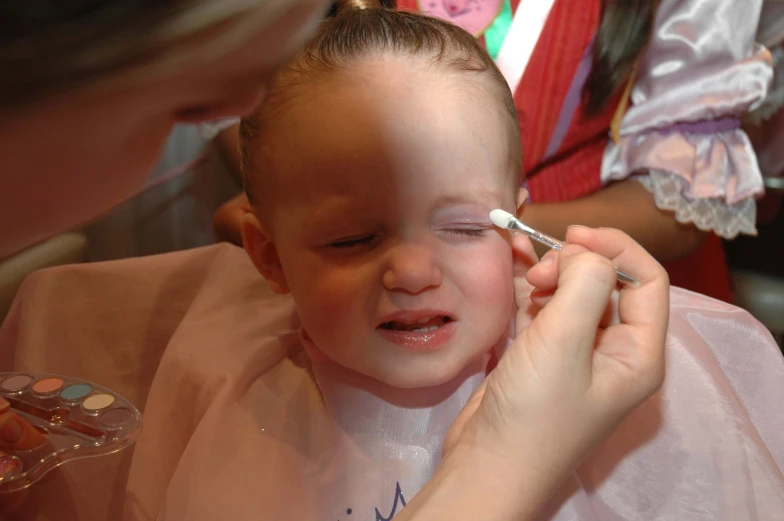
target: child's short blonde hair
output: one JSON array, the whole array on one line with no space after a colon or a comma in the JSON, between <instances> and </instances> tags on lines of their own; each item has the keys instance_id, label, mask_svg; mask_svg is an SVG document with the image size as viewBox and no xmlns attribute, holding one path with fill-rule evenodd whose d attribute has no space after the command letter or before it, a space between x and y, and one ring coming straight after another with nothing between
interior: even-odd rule
<instances>
[{"instance_id":1,"label":"child's short blonde hair","mask_svg":"<svg viewBox=\"0 0 784 521\"><path fill-rule=\"evenodd\" d=\"M345 69L365 59L385 55L422 58L430 61L436 70L455 72L480 80L476 82L499 108L508 123L510 148L510 169L518 180L522 169L520 132L515 105L507 83L492 59L481 45L472 35L460 28L443 20L414 13L381 8L378 3L365 0L352 0L343 3L337 15L323 22L315 34L287 67L278 73L268 88L264 102L254 114L241 120L240 132L245 189L252 204L258 205L257 189L259 182L259 171L265 171L265 144L273 141L278 117L289 103L296 100L300 87L308 85L308 80Z\"/></svg>"}]
</instances>

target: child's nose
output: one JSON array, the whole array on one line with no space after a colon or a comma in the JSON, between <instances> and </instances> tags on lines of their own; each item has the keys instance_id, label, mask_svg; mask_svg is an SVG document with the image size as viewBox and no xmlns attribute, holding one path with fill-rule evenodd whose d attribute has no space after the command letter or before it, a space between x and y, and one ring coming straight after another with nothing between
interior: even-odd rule
<instances>
[{"instance_id":1,"label":"child's nose","mask_svg":"<svg viewBox=\"0 0 784 521\"><path fill-rule=\"evenodd\" d=\"M429 248L419 245L409 245L396 246L390 253L389 263L383 277L383 284L389 290L397 290L415 294L429 288L439 286L442 280L441 270L434 258L434 254Z\"/></svg>"}]
</instances>

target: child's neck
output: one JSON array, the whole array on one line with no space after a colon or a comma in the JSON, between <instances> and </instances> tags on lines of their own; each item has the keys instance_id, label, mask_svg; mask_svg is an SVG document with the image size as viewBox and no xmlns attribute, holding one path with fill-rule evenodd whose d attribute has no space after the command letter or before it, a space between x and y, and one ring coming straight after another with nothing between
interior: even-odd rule
<instances>
[{"instance_id":1,"label":"child's neck","mask_svg":"<svg viewBox=\"0 0 784 521\"><path fill-rule=\"evenodd\" d=\"M330 415L348 432L367 433L377 430L381 421L388 430L385 436L393 436L396 432L410 441L411 429L419 430L412 422L419 423L421 428L428 422L429 437L443 435L454 420L472 393L484 379L490 355L483 356L470 363L455 378L438 386L408 389L391 386L340 365L324 355L315 344L303 337L303 344L308 354L315 379Z\"/></svg>"}]
</instances>

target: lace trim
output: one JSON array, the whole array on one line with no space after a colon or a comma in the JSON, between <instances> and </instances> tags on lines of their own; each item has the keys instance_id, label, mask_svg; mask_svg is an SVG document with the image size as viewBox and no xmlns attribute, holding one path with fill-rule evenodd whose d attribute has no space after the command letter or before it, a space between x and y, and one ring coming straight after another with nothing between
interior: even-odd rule
<instances>
[{"instance_id":1,"label":"lace trim","mask_svg":"<svg viewBox=\"0 0 784 521\"><path fill-rule=\"evenodd\" d=\"M734 239L738 234L757 235L755 224L756 220L756 201L752 198L748 198L731 205L721 198L688 199L683 193L685 183L680 177L661 170L650 170L648 175L641 175L632 177L643 185L654 195L656 206L661 209L674 212L676 220L681 223L692 223L699 229L703 231L712 231L723 238Z\"/></svg>"}]
</instances>

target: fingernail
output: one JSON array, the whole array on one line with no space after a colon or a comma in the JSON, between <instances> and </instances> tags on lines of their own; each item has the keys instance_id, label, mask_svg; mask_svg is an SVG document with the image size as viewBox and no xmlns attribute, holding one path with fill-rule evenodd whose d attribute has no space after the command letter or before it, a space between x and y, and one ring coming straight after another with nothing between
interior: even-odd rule
<instances>
[{"instance_id":1,"label":"fingernail","mask_svg":"<svg viewBox=\"0 0 784 521\"><path fill-rule=\"evenodd\" d=\"M4 418L0 419L0 440L9 444L15 444L19 442L23 435L23 431L22 427L19 423L19 421L13 414L7 414Z\"/></svg>"},{"instance_id":2,"label":"fingernail","mask_svg":"<svg viewBox=\"0 0 784 521\"><path fill-rule=\"evenodd\" d=\"M537 263L530 267L529 271L534 270L543 269L552 265L554 261L555 256L555 252L551 250L544 255Z\"/></svg>"}]
</instances>

